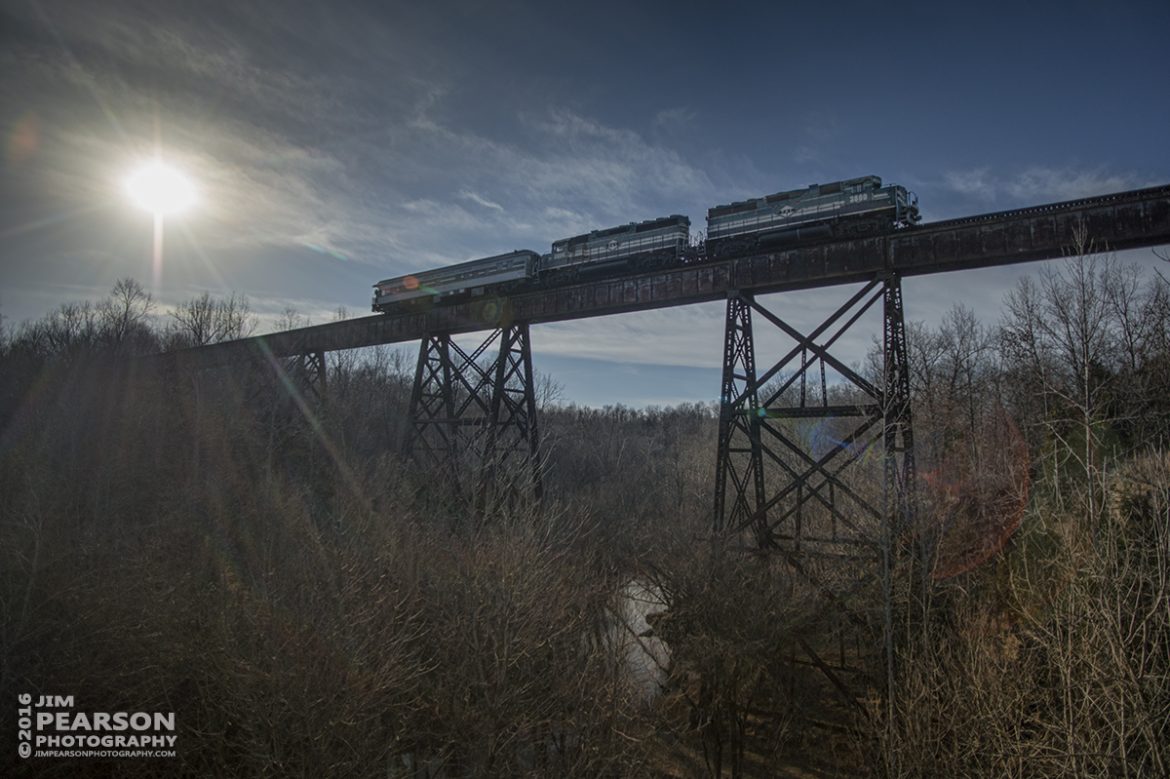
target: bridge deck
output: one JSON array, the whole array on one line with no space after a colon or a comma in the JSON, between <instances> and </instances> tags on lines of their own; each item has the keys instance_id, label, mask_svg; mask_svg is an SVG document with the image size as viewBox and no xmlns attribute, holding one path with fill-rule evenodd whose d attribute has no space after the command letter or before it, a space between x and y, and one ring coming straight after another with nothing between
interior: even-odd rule
<instances>
[{"instance_id":1,"label":"bridge deck","mask_svg":"<svg viewBox=\"0 0 1170 779\"><path fill-rule=\"evenodd\" d=\"M279 357L417 340L429 332L464 333L494 328L502 321L552 322L723 299L731 289L768 293L863 281L890 270L909 276L1058 258L1069 255L1075 226L1084 225L1098 252L1170 244L1170 187L1166 186L926 224L884 236L831 242L672 268L650 273L603 279L517 294L507 299L479 299L438 306L403 304L401 313L376 315L222 343L175 353L181 359L209 365L249 358L265 352Z\"/></svg>"}]
</instances>

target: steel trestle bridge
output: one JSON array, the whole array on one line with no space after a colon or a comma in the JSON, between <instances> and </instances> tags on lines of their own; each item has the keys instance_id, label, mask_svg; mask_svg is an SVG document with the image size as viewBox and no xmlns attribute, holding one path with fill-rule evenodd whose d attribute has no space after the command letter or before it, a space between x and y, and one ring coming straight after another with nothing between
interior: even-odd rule
<instances>
[{"instance_id":1,"label":"steel trestle bridge","mask_svg":"<svg viewBox=\"0 0 1170 779\"><path fill-rule=\"evenodd\" d=\"M420 345L404 451L457 483L469 468L477 469L476 512L484 518L502 494L540 497L541 483L530 325L720 300L727 301L713 517L715 536L779 555L824 594L842 622L870 628L884 646L886 685L893 685L891 578L911 522L915 468L902 280L906 277L1058 258L1073 254L1077 234L1090 237L1093 251L1113 251L1170 244L1170 185L1166 186L924 224L877 236L824 242L709 261L702 258L656 271L606 277L549 288L441 304L409 300L393 312L217 344L165 355L177 366L196 369L239 363L268 364L324 400L327 351L418 340ZM804 333L756 299L764 294L854 283L863 285L809 333ZM844 334L869 310L882 312L880 377L860 375L831 351ZM850 652L797 640L801 655L849 698ZM880 583L886 610L878 625L850 610L854 594ZM760 324L777 329L792 345L786 352L759 360L754 329ZM841 560L855 575L829 580L817 575L817 560ZM475 350L465 351L451 339L457 334L491 331ZM847 402L825 382L827 369L848 389Z\"/></svg>"}]
</instances>

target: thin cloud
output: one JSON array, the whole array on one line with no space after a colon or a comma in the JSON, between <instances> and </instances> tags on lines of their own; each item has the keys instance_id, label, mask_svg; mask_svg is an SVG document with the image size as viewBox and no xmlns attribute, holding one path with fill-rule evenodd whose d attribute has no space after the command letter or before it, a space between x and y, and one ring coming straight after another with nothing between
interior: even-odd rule
<instances>
[{"instance_id":1,"label":"thin cloud","mask_svg":"<svg viewBox=\"0 0 1170 779\"><path fill-rule=\"evenodd\" d=\"M977 168L963 171L949 171L944 174L944 186L948 189L963 196L986 202L993 202L998 195L999 185L991 176L987 168Z\"/></svg>"},{"instance_id":2,"label":"thin cloud","mask_svg":"<svg viewBox=\"0 0 1170 779\"><path fill-rule=\"evenodd\" d=\"M997 175L985 167L946 172L942 184L946 190L982 203L1010 206L1081 198L1136 188L1143 184L1135 174L1114 172L1101 168L1086 170L1033 166L1020 173L1009 176Z\"/></svg>"},{"instance_id":3,"label":"thin cloud","mask_svg":"<svg viewBox=\"0 0 1170 779\"><path fill-rule=\"evenodd\" d=\"M1074 199L1133 189L1140 185L1137 177L1131 174L1112 173L1102 169L1084 171L1035 167L1027 170L1007 182L1005 188L1010 197L1023 201L1042 201L1047 198L1063 199Z\"/></svg>"},{"instance_id":4,"label":"thin cloud","mask_svg":"<svg viewBox=\"0 0 1170 779\"><path fill-rule=\"evenodd\" d=\"M469 190L464 190L460 192L459 197L477 204L486 208L494 210L503 213L506 209L498 203L487 199Z\"/></svg>"},{"instance_id":5,"label":"thin cloud","mask_svg":"<svg viewBox=\"0 0 1170 779\"><path fill-rule=\"evenodd\" d=\"M697 117L696 112L688 107L678 106L661 110L656 114L653 123L658 128L671 132L691 125Z\"/></svg>"},{"instance_id":6,"label":"thin cloud","mask_svg":"<svg viewBox=\"0 0 1170 779\"><path fill-rule=\"evenodd\" d=\"M791 156L794 162L801 164L820 161L821 153L815 148L808 145L798 145Z\"/></svg>"},{"instance_id":7,"label":"thin cloud","mask_svg":"<svg viewBox=\"0 0 1170 779\"><path fill-rule=\"evenodd\" d=\"M807 137L823 142L839 135L841 131L841 123L835 115L824 111L808 111L801 118L803 131Z\"/></svg>"}]
</instances>

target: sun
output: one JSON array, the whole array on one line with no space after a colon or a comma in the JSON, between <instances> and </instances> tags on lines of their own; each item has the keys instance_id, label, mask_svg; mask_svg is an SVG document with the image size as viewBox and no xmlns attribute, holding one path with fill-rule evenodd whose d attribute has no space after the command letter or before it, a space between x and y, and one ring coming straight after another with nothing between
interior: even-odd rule
<instances>
[{"instance_id":1,"label":"sun","mask_svg":"<svg viewBox=\"0 0 1170 779\"><path fill-rule=\"evenodd\" d=\"M180 213L186 210L195 202L196 196L194 186L189 178L177 169L159 160L154 160L143 165L128 176L125 183L127 192L135 204L159 217Z\"/></svg>"}]
</instances>

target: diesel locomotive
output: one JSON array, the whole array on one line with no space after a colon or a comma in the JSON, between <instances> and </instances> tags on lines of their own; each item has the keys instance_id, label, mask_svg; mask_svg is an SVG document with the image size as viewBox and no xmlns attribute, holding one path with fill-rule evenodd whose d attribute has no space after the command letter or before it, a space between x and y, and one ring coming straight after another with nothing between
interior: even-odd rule
<instances>
[{"instance_id":1,"label":"diesel locomotive","mask_svg":"<svg viewBox=\"0 0 1170 779\"><path fill-rule=\"evenodd\" d=\"M573 275L610 269L619 266L634 265L642 269L661 267L676 260L688 245L690 221L688 217L680 215L665 217L592 232L556 241L551 245L551 253L543 259L541 271L551 273L568 271Z\"/></svg>"},{"instance_id":2,"label":"diesel locomotive","mask_svg":"<svg viewBox=\"0 0 1170 779\"><path fill-rule=\"evenodd\" d=\"M374 285L373 311L390 311L406 301L423 300L439 303L452 299L492 295L563 284L595 274L632 273L725 258L781 246L871 235L914 226L920 219L916 195L897 185L883 187L880 177L868 176L764 196L708 209L705 246L691 246L688 216L675 215L599 230L554 241L548 254L522 250L383 280Z\"/></svg>"},{"instance_id":3,"label":"diesel locomotive","mask_svg":"<svg viewBox=\"0 0 1170 779\"><path fill-rule=\"evenodd\" d=\"M749 253L772 244L791 244L864 236L911 226L921 220L916 196L897 184L883 187L880 177L866 176L858 178L783 192L712 208L708 210L706 249L708 256L717 258Z\"/></svg>"}]
</instances>

